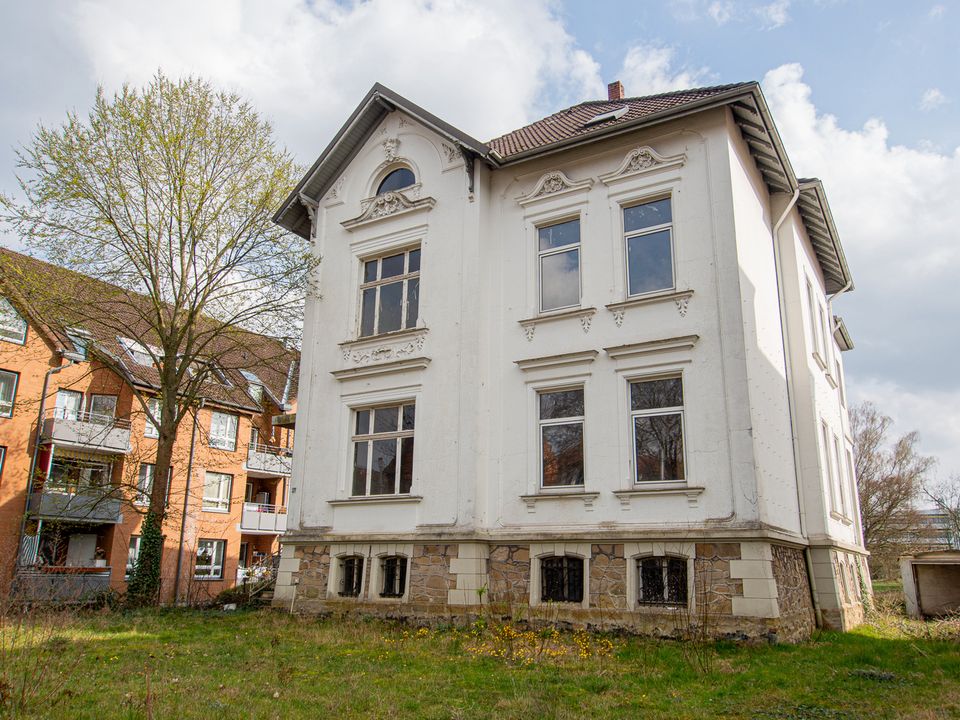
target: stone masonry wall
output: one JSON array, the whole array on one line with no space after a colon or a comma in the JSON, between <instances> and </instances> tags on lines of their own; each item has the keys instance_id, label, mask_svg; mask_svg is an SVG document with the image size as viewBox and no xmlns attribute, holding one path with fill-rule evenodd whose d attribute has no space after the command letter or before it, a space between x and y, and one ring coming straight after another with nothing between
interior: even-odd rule
<instances>
[{"instance_id":1,"label":"stone masonry wall","mask_svg":"<svg viewBox=\"0 0 960 720\"><path fill-rule=\"evenodd\" d=\"M529 602L529 574L530 570L529 547L516 545L491 545L488 565L489 581L489 603L525 604Z\"/></svg>"},{"instance_id":2,"label":"stone masonry wall","mask_svg":"<svg viewBox=\"0 0 960 720\"><path fill-rule=\"evenodd\" d=\"M802 550L779 545L772 545L773 572L776 583L780 615L779 622L780 638L786 640L796 640L808 637L815 627L815 618L806 565Z\"/></svg>"},{"instance_id":3,"label":"stone masonry wall","mask_svg":"<svg viewBox=\"0 0 960 720\"><path fill-rule=\"evenodd\" d=\"M296 591L296 609L311 611L320 608L322 601L326 598L328 578L330 566L329 545L319 545L317 546L297 546L295 556L300 562L297 574L299 581Z\"/></svg>"},{"instance_id":4,"label":"stone masonry wall","mask_svg":"<svg viewBox=\"0 0 960 720\"><path fill-rule=\"evenodd\" d=\"M455 587L456 581L450 570L450 558L457 557L458 545L418 545L415 546L410 568L409 597L410 602L417 603L446 604L449 590Z\"/></svg>"},{"instance_id":5,"label":"stone masonry wall","mask_svg":"<svg viewBox=\"0 0 960 720\"><path fill-rule=\"evenodd\" d=\"M626 610L628 606L626 592L626 576L627 568L623 544L594 544L591 549L590 574L589 582L590 606L602 609Z\"/></svg>"},{"instance_id":6,"label":"stone masonry wall","mask_svg":"<svg viewBox=\"0 0 960 720\"><path fill-rule=\"evenodd\" d=\"M739 543L696 543L695 582L694 587L697 615L706 621L710 618L721 616L729 616L733 614L733 596L743 596L743 580L732 579L730 575L730 561L741 559L741 547Z\"/></svg>"}]
</instances>

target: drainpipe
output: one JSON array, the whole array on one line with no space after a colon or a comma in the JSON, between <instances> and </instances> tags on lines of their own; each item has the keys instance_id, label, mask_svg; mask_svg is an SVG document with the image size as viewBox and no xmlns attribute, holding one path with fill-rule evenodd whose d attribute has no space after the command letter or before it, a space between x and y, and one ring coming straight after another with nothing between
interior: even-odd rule
<instances>
[{"instance_id":1,"label":"drainpipe","mask_svg":"<svg viewBox=\"0 0 960 720\"><path fill-rule=\"evenodd\" d=\"M42 429L45 410L45 403L51 376L76 364L74 360L68 360L67 364L51 368L45 374L38 411L36 437L30 467L25 505L25 510L21 518L20 537L17 554L17 564L20 565L20 551L23 541L29 509L30 500L33 490L37 462L42 436Z\"/></svg>"},{"instance_id":2,"label":"drainpipe","mask_svg":"<svg viewBox=\"0 0 960 720\"><path fill-rule=\"evenodd\" d=\"M781 338L787 377L786 390L788 398L789 417L800 531L802 537L807 538L805 511L799 462L800 457L795 419L796 413L794 397L790 381L793 377L791 354L786 324L785 302L783 295L780 247L778 235L780 229L799 199L800 189L798 184L785 208L773 228L772 236L775 264L775 272L781 321ZM815 616L815 623L818 628L823 626L822 615L819 603L809 545L805 545L803 551L808 580L808 585Z\"/></svg>"},{"instance_id":3,"label":"drainpipe","mask_svg":"<svg viewBox=\"0 0 960 720\"><path fill-rule=\"evenodd\" d=\"M839 290L827 299L827 306L828 316L830 319L831 335L831 339L838 326L834 321L834 319L832 308L833 302L839 297L845 293L852 287L853 283L852 278Z\"/></svg>"},{"instance_id":4,"label":"drainpipe","mask_svg":"<svg viewBox=\"0 0 960 720\"><path fill-rule=\"evenodd\" d=\"M189 502L190 483L195 454L195 445L198 422L198 411L204 407L205 399L201 398L198 408L194 410L193 417L191 439L185 486L185 493L179 538L173 597L175 606L177 604L182 566L184 538Z\"/></svg>"}]
</instances>

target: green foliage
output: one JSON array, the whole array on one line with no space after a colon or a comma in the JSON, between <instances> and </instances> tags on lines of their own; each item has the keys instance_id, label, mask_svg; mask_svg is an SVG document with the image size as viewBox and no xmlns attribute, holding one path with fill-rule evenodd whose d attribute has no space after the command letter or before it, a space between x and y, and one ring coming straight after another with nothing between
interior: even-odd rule
<instances>
[{"instance_id":1,"label":"green foliage","mask_svg":"<svg viewBox=\"0 0 960 720\"><path fill-rule=\"evenodd\" d=\"M159 596L161 584L161 557L163 545L162 516L150 511L145 516L142 525L139 555L128 584L126 602L132 607L156 603Z\"/></svg>"}]
</instances>

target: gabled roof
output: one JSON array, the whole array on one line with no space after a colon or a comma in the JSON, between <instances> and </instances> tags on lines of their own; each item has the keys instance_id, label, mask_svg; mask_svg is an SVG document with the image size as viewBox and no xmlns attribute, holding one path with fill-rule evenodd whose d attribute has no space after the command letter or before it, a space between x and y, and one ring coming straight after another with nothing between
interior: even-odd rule
<instances>
[{"instance_id":1,"label":"gabled roof","mask_svg":"<svg viewBox=\"0 0 960 720\"><path fill-rule=\"evenodd\" d=\"M304 238L309 238L310 217L303 201L317 203L337 179L344 168L355 156L386 115L396 110L401 110L427 127L450 140L461 149L483 158L488 158L490 148L379 83L375 84L294 189L274 216L275 222Z\"/></svg>"},{"instance_id":2,"label":"gabled roof","mask_svg":"<svg viewBox=\"0 0 960 720\"><path fill-rule=\"evenodd\" d=\"M787 155L758 83L748 82L677 91L650 96L585 102L563 110L483 144L468 136L379 84L375 85L287 199L274 218L277 223L305 238L309 237L310 219L307 207L318 202L386 115L393 110L401 109L459 146L465 155L479 158L495 169L673 120L717 107L729 109L770 192L792 194L799 191L798 208L823 272L827 293L834 293L844 288L852 288L852 280L821 183L817 180L798 180ZM613 113L611 119L595 122L590 120L607 113Z\"/></svg>"},{"instance_id":3,"label":"gabled roof","mask_svg":"<svg viewBox=\"0 0 960 720\"><path fill-rule=\"evenodd\" d=\"M108 356L125 374L125 381L140 387L154 389L159 387L159 373L156 367L134 362L117 334L120 325L135 330L136 340L143 342L152 335L149 323L142 318L148 317L149 299L79 273L0 247L0 294L10 296L16 307L28 315L28 321L45 335L55 339L54 350L70 353L76 350L67 335L67 329L79 328L89 334L97 352ZM260 403L248 393L248 381L240 371L246 369L255 372L270 396L290 400L296 396L296 372L291 371L299 361L299 354L272 338L237 329L213 339L210 355L216 357L222 372L229 384L210 382L203 384L202 395L213 403L255 411L262 410ZM47 310L31 298L44 294L37 288L56 288L58 300L55 308ZM55 312L59 317L44 317Z\"/></svg>"}]
</instances>

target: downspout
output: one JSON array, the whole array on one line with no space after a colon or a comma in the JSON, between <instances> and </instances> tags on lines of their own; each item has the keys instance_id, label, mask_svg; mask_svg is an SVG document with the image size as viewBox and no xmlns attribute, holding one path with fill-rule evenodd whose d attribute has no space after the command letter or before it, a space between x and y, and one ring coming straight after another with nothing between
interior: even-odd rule
<instances>
[{"instance_id":1,"label":"downspout","mask_svg":"<svg viewBox=\"0 0 960 720\"><path fill-rule=\"evenodd\" d=\"M68 360L67 364L51 368L45 373L38 412L36 436L28 478L28 483L25 504L25 510L21 518L20 539L17 554L17 565L20 560L20 550L22 546L29 510L30 500L33 490L36 467L42 436L42 429L45 410L45 403L51 376L75 364L75 360Z\"/></svg>"},{"instance_id":2,"label":"downspout","mask_svg":"<svg viewBox=\"0 0 960 720\"><path fill-rule=\"evenodd\" d=\"M827 299L827 305L828 317L830 318L831 340L835 331L837 330L838 326L834 319L832 307L834 301L839 297L845 293L852 287L853 283L851 278L843 287Z\"/></svg>"},{"instance_id":3,"label":"downspout","mask_svg":"<svg viewBox=\"0 0 960 720\"><path fill-rule=\"evenodd\" d=\"M800 456L795 418L796 414L792 384L793 373L789 342L786 324L786 311L783 291L779 231L799 199L800 189L798 184L785 208L774 225L772 233L776 280L781 321L781 337L787 380L785 384L788 400L791 441L800 530L801 536L806 540L807 534L805 512L799 461ZM815 623L818 628L823 626L822 615L819 603L809 545L805 545L803 551L807 574L809 591L814 611Z\"/></svg>"},{"instance_id":4,"label":"downspout","mask_svg":"<svg viewBox=\"0 0 960 720\"><path fill-rule=\"evenodd\" d=\"M193 420L185 489L185 493L178 546L178 551L173 596L174 604L177 604L182 565L185 531L189 502L190 483L195 454L195 445L197 430L198 410L204 407L205 399L201 398L199 406L193 413Z\"/></svg>"}]
</instances>

